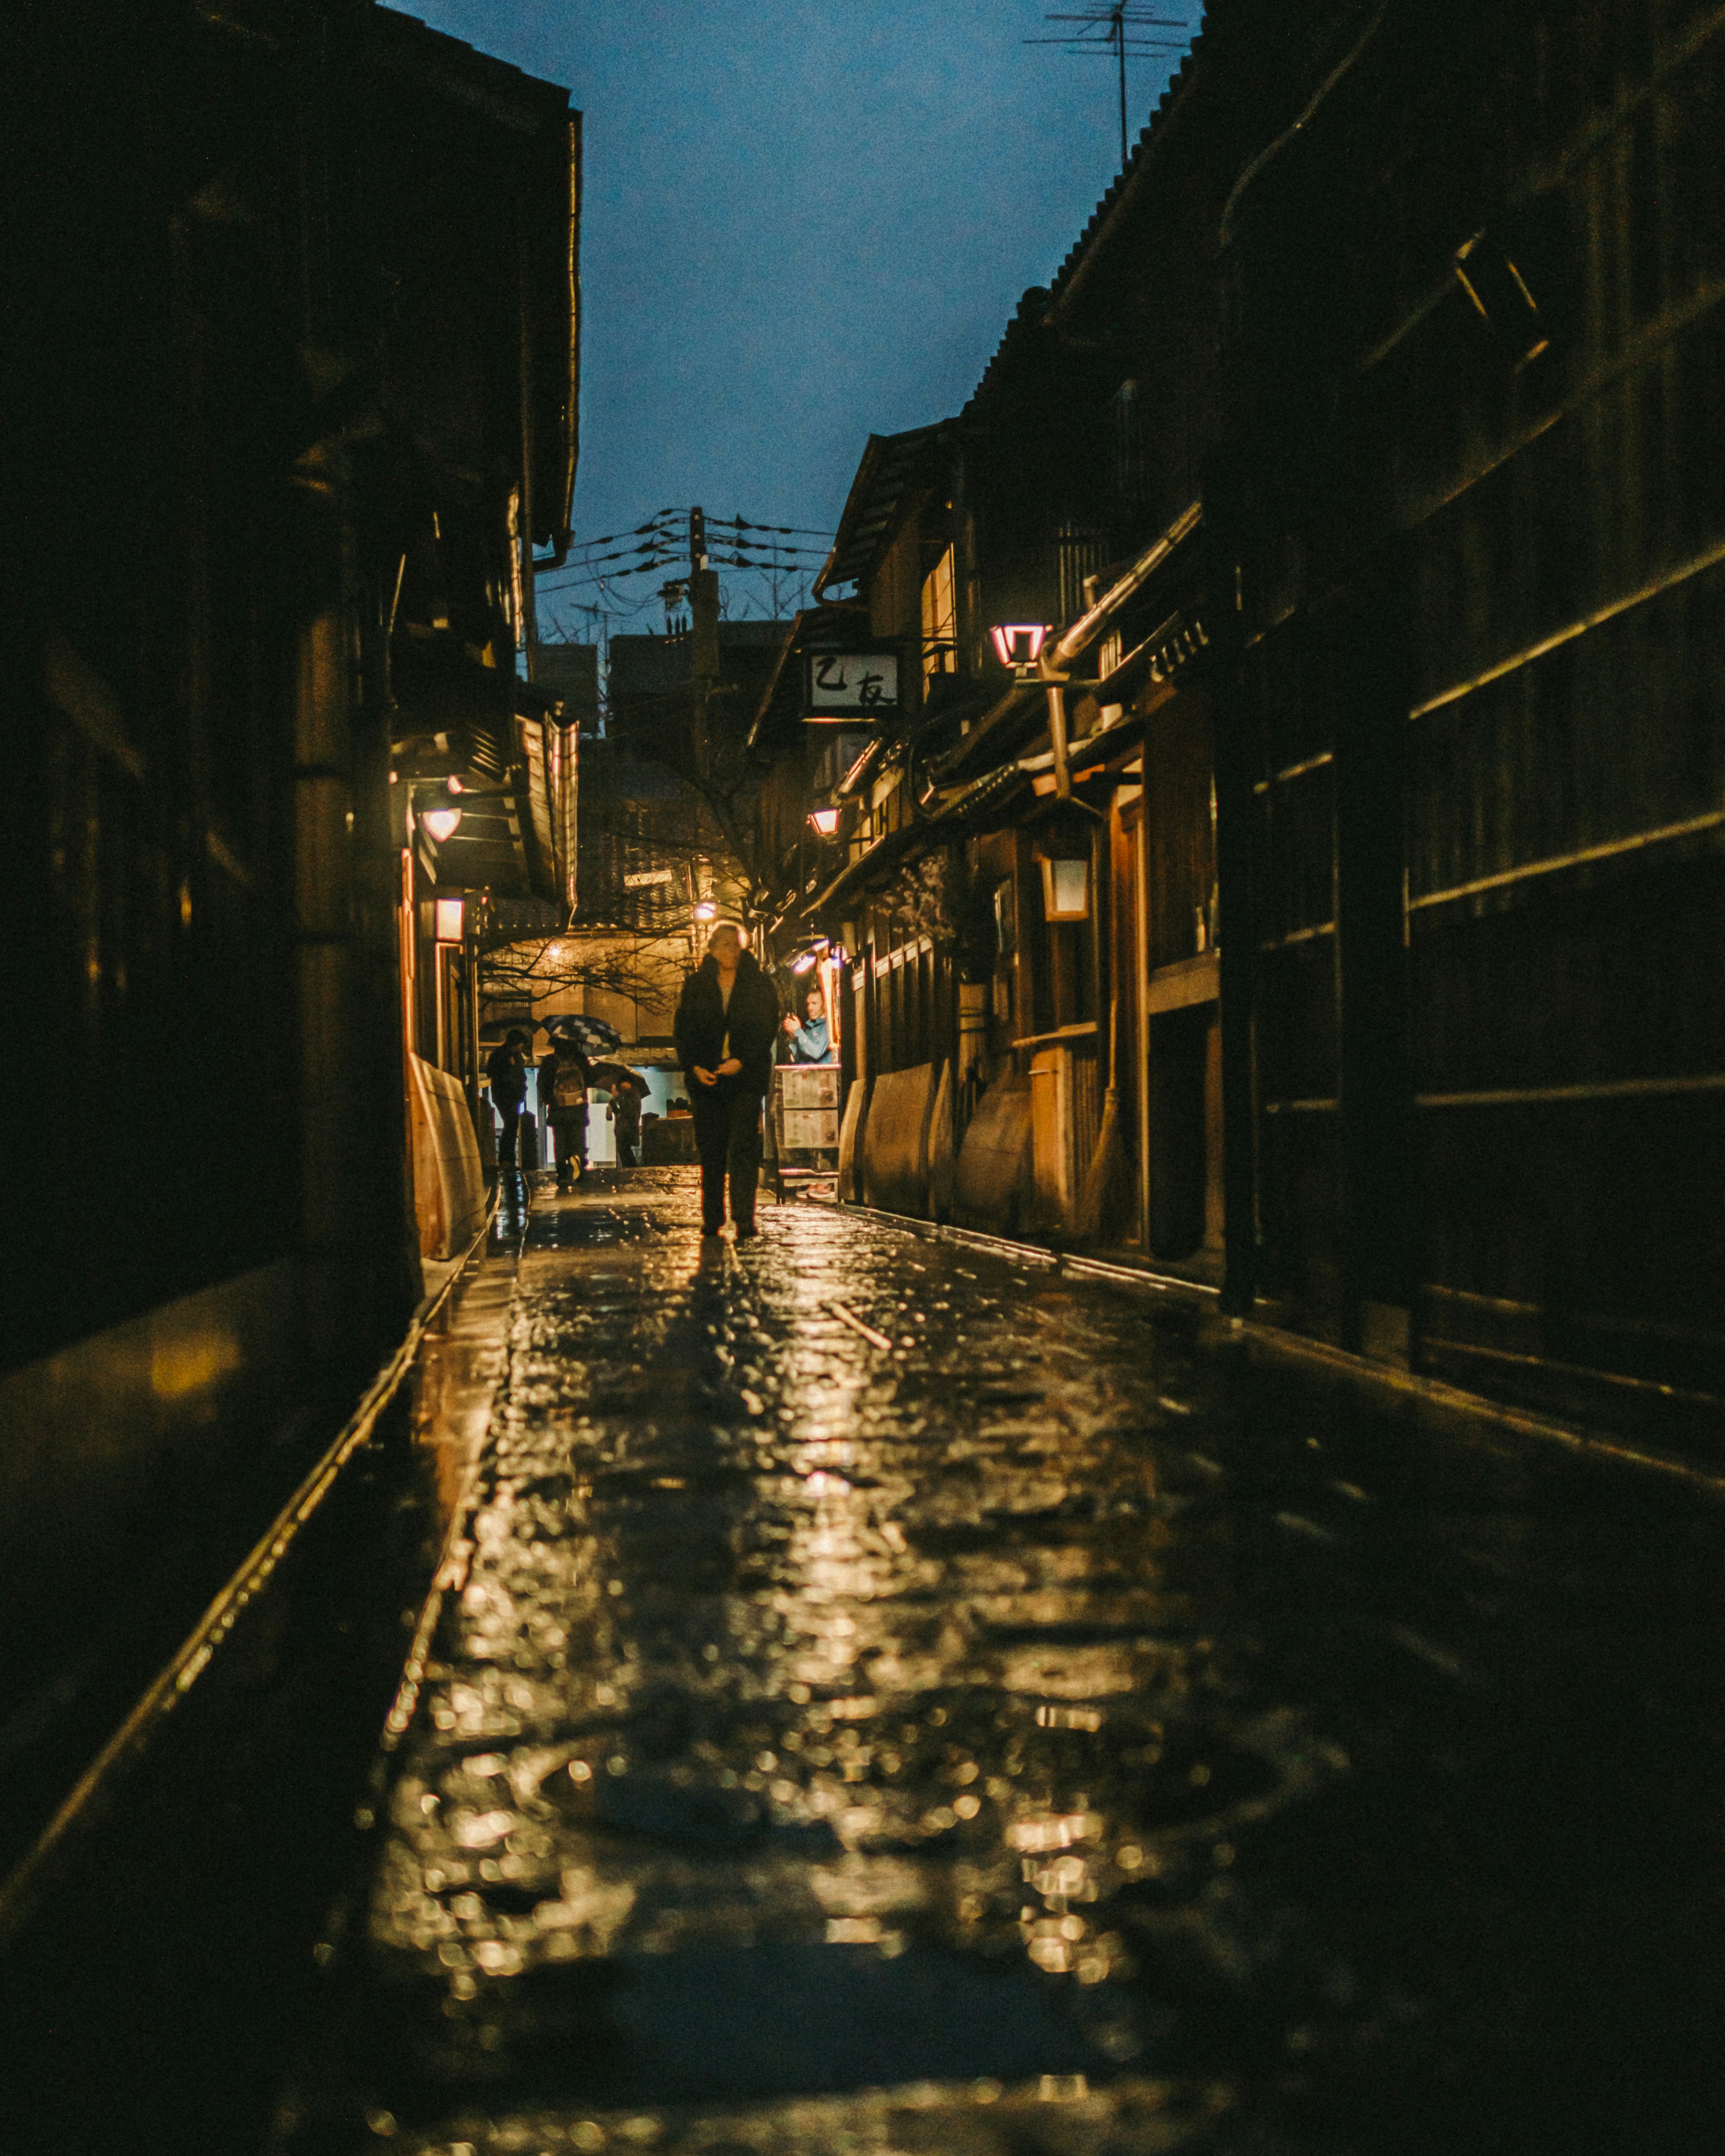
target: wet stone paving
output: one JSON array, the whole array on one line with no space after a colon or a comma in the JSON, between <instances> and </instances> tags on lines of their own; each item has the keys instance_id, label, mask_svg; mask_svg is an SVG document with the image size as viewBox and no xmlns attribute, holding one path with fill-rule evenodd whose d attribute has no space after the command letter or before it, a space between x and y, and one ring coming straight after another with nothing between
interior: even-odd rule
<instances>
[{"instance_id":1,"label":"wet stone paving","mask_svg":"<svg viewBox=\"0 0 1725 2156\"><path fill-rule=\"evenodd\" d=\"M447 2156L611 2149L762 2156L1140 2156L1140 2152L1698 2150L1723 2145L1722 1509L1707 1485L1617 1465L1500 1425L1470 1433L1255 1359L1192 1302L1103 1285L808 1203L767 1211L753 1245L701 1244L692 1177L643 1170L533 1201L508 1320L506 1357L457 1561L402 1697L363 1884L322 1944L327 2010L283 2106L278 2144L295 2151L392 2147Z\"/></svg>"}]
</instances>

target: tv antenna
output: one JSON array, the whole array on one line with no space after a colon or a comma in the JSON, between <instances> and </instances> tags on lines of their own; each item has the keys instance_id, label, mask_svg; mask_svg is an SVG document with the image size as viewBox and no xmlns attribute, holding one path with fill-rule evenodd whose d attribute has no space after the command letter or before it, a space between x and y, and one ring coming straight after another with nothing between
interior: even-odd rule
<instances>
[{"instance_id":1,"label":"tv antenna","mask_svg":"<svg viewBox=\"0 0 1725 2156\"><path fill-rule=\"evenodd\" d=\"M1113 4L1044 16L1045 22L1060 27L1054 36L1025 38L1025 44L1060 45L1069 52L1114 58L1117 67L1121 165L1123 172L1127 160L1127 55L1182 50L1188 40L1158 40L1143 35L1146 31L1163 28L1187 30L1186 19L1156 18L1140 0L1113 0Z\"/></svg>"}]
</instances>

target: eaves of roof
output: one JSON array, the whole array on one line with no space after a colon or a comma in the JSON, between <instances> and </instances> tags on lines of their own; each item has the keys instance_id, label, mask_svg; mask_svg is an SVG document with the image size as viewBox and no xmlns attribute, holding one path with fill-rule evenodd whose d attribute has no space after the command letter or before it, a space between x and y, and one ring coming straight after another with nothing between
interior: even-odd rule
<instances>
[{"instance_id":1,"label":"eaves of roof","mask_svg":"<svg viewBox=\"0 0 1725 2156\"><path fill-rule=\"evenodd\" d=\"M881 836L855 860L847 864L802 910L805 918L816 916L824 909L859 890L877 876L887 873L916 850L927 826L913 822Z\"/></svg>"},{"instance_id":2,"label":"eaves of roof","mask_svg":"<svg viewBox=\"0 0 1725 2156\"><path fill-rule=\"evenodd\" d=\"M567 88L531 74L400 11L379 6L370 12L378 61L387 70L403 74L467 106L512 133L560 140L568 121L570 92Z\"/></svg>"},{"instance_id":3,"label":"eaves of roof","mask_svg":"<svg viewBox=\"0 0 1725 2156\"><path fill-rule=\"evenodd\" d=\"M870 434L848 495L831 551L812 588L819 601L830 584L866 581L895 535L908 496L921 481L932 452L946 436L951 423L944 420L889 437Z\"/></svg>"},{"instance_id":4,"label":"eaves of roof","mask_svg":"<svg viewBox=\"0 0 1725 2156\"><path fill-rule=\"evenodd\" d=\"M794 618L774 660L773 668L751 722L745 746L753 751L774 716L784 716L786 706L793 701L801 703L798 662L809 641L827 634L842 634L846 625L854 622L855 608L850 602L801 609Z\"/></svg>"},{"instance_id":5,"label":"eaves of roof","mask_svg":"<svg viewBox=\"0 0 1725 2156\"><path fill-rule=\"evenodd\" d=\"M1029 716L1045 707L1045 688L1034 680L1014 684L932 767L932 774L938 782L975 768L991 754L998 755L1006 748Z\"/></svg>"}]
</instances>

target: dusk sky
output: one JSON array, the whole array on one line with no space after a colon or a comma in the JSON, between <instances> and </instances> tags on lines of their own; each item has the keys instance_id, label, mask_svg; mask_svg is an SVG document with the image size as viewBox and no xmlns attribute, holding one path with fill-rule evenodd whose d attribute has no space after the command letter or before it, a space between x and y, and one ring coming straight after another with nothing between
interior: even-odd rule
<instances>
[{"instance_id":1,"label":"dusk sky","mask_svg":"<svg viewBox=\"0 0 1725 2156\"><path fill-rule=\"evenodd\" d=\"M972 391L1026 285L1047 282L1117 169L1119 142L1113 62L1022 42L1052 33L1044 13L1078 10L1087 0L422 0L406 12L571 90L584 116L583 440L573 520L577 541L635 526L660 508L701 502L711 512L825 530L834 526L866 436L927 423L958 408ZM1178 50L1130 61L1128 118L1135 138L1178 59ZM590 634L566 585L567 598L544 608L567 634ZM1197 8L1176 0L1156 13L1197 21ZM642 576L622 590L644 601L658 579ZM731 609L760 611L740 588ZM1180 44L1182 30L1142 32Z\"/></svg>"}]
</instances>

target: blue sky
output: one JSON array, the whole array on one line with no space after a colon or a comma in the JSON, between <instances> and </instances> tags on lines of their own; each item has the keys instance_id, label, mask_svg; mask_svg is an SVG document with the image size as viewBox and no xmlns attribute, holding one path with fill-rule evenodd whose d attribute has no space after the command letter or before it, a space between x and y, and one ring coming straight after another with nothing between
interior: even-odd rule
<instances>
[{"instance_id":1,"label":"blue sky","mask_svg":"<svg viewBox=\"0 0 1725 2156\"><path fill-rule=\"evenodd\" d=\"M570 90L584 117L583 444L573 521L578 540L636 525L660 507L700 502L714 512L825 530L834 523L866 435L927 423L959 408L970 393L1026 285L1047 282L1118 167L1118 121L1112 63L1020 42L1048 33L1044 13L1083 0L420 0L404 12ZM1134 136L1155 105L1176 54L1130 61L1128 119Z\"/></svg>"}]
</instances>

